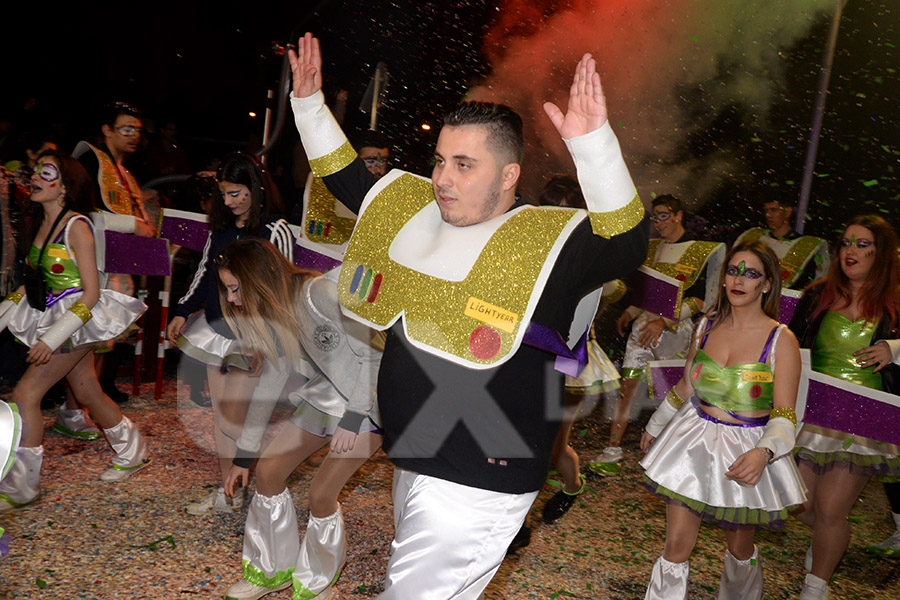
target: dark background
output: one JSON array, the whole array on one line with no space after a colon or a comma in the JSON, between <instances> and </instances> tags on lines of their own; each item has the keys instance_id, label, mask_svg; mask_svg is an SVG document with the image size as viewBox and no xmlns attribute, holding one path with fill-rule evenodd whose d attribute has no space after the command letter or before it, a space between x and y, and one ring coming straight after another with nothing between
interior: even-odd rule
<instances>
[{"instance_id":1,"label":"dark background","mask_svg":"<svg viewBox=\"0 0 900 600\"><path fill-rule=\"evenodd\" d=\"M591 10L592 2L546 0L525 5L511 1L370 1L258 2L69 3L57 9L46 5L5 7L0 14L3 66L0 88L0 115L20 129L37 123L53 125L67 150L92 133L96 107L105 101L125 100L142 108L149 138L160 121L174 118L196 169L202 168L208 157L236 149L256 150L260 143L268 88L276 88L281 59L273 47L308 29L322 38L326 95L330 98L341 88L349 91L347 130L368 127L368 116L357 110L378 60L387 62L391 77L380 121L394 148L396 166L427 174L438 127L425 132L422 123L438 125L441 114L492 73L492 59L507 40L538 33L551 17L567 10ZM897 0L850 0L843 10L806 232L832 237L848 217L859 212L878 212L900 225L900 126L898 122L900 19ZM678 163L725 150L742 168L701 191L691 189L689 180L675 190L707 225L707 235L724 239L762 219L754 203L775 196L791 203L798 198L817 78L831 16L820 12L802 38L779 51L777 95L763 120L739 103L710 102L710 84L692 86L673 95L687 114L711 123L690 135L673 154L658 159ZM289 113L282 140L271 156L272 166L287 165L297 136ZM644 165L629 162L642 195L669 192L642 178ZM526 169L543 174L541 155L530 150ZM722 79L742 66L739 61L720 65ZM669 0L668 7L703 5L700 0ZM532 184L521 191L534 199L538 187ZM627 3L597 0L596 6Z\"/></svg>"}]
</instances>

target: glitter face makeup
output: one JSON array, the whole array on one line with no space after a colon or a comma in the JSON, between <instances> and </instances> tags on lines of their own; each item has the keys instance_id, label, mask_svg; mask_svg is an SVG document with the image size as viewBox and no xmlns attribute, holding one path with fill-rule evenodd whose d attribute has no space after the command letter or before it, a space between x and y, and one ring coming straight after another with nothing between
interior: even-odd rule
<instances>
[{"instance_id":1,"label":"glitter face makeup","mask_svg":"<svg viewBox=\"0 0 900 600\"><path fill-rule=\"evenodd\" d=\"M725 274L732 277L744 277L751 280L762 278L764 274L753 268L747 268L745 261L741 261L738 265L729 265L726 269Z\"/></svg>"},{"instance_id":2,"label":"glitter face makeup","mask_svg":"<svg viewBox=\"0 0 900 600\"><path fill-rule=\"evenodd\" d=\"M48 182L53 182L59 179L60 175L58 167L52 163L46 162L42 162L35 165L34 173L44 181Z\"/></svg>"}]
</instances>

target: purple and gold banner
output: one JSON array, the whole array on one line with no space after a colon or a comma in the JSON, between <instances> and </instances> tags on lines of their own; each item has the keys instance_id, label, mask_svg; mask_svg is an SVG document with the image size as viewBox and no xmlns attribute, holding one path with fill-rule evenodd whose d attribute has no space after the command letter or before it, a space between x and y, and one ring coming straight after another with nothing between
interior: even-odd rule
<instances>
[{"instance_id":1,"label":"purple and gold banner","mask_svg":"<svg viewBox=\"0 0 900 600\"><path fill-rule=\"evenodd\" d=\"M778 319L780 323L789 324L793 315L802 292L797 290L786 289L782 289L779 311L779 317Z\"/></svg>"},{"instance_id":2,"label":"purple and gold banner","mask_svg":"<svg viewBox=\"0 0 900 600\"><path fill-rule=\"evenodd\" d=\"M107 273L125 273L133 275L166 276L170 275L169 242L165 239L144 237L105 229L105 260L103 271Z\"/></svg>"},{"instance_id":3,"label":"purple and gold banner","mask_svg":"<svg viewBox=\"0 0 900 600\"><path fill-rule=\"evenodd\" d=\"M201 253L207 240L209 230L206 215L202 214L170 209L164 209L162 223L160 230L159 237L169 240L170 244L181 246Z\"/></svg>"},{"instance_id":4,"label":"purple and gold banner","mask_svg":"<svg viewBox=\"0 0 900 600\"><path fill-rule=\"evenodd\" d=\"M682 295L681 282L675 279L647 267L643 266L627 277L628 286L632 294L632 304L644 310L672 320L679 320Z\"/></svg>"},{"instance_id":5,"label":"purple and gold banner","mask_svg":"<svg viewBox=\"0 0 900 600\"><path fill-rule=\"evenodd\" d=\"M341 265L341 261L335 259L298 244L294 248L294 262L296 266L303 268L321 272L323 273L331 270Z\"/></svg>"},{"instance_id":6,"label":"purple and gold banner","mask_svg":"<svg viewBox=\"0 0 900 600\"><path fill-rule=\"evenodd\" d=\"M660 401L663 400L670 389L672 389L683 375L685 362L683 359L674 359L672 360L650 361L647 366L649 370L649 374L647 379L649 388L650 397Z\"/></svg>"},{"instance_id":7,"label":"purple and gold banner","mask_svg":"<svg viewBox=\"0 0 900 600\"><path fill-rule=\"evenodd\" d=\"M809 372L807 381L801 381L801 395L805 397L805 409L802 414L803 422L853 434L879 441L894 444L900 444L900 396L854 384L816 372ZM801 402L798 395L798 407ZM803 389L806 382L805 395Z\"/></svg>"}]
</instances>

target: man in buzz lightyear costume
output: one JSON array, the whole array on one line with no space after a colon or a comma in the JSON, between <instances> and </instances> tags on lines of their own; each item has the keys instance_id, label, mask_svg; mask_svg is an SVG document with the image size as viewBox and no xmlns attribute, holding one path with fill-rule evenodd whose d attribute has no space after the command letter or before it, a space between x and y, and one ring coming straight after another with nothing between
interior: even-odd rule
<instances>
[{"instance_id":1,"label":"man in buzz lightyear costume","mask_svg":"<svg viewBox=\"0 0 900 600\"><path fill-rule=\"evenodd\" d=\"M388 332L377 392L383 413L384 447L396 468L393 488L395 535L381 599L477 599L495 573L545 479L562 411L544 401L549 389L560 389L559 374L552 371L554 355L544 349L569 331L578 301L603 283L634 270L646 256L649 223L610 126L594 60L586 54L576 68L566 114L549 102L543 107L571 152L589 210L534 207L516 200L523 150L522 120L509 107L466 102L447 116L437 142L432 181L395 169L375 183L327 109L321 91L321 59L317 40L307 33L291 56L293 79L292 109L312 168L341 202L359 215L339 276L338 291L346 315Z\"/></svg>"},{"instance_id":2,"label":"man in buzz lightyear costume","mask_svg":"<svg viewBox=\"0 0 900 600\"><path fill-rule=\"evenodd\" d=\"M668 193L652 199L651 218L660 237L652 240L643 266L677 281L682 290L680 305L674 314L664 315L658 314L659 298L650 293L654 288L645 286L643 297L637 297L618 319L617 328L620 335L628 333L625 354L622 364L622 380L613 415L608 446L586 467L595 473L606 475L618 473L623 455L621 444L630 419L632 402L638 391L641 381L646 380L648 361L674 359L686 350L690 341L693 319L702 309L706 301L713 301L717 295L716 277L706 278L707 273L717 273L725 254L725 245L717 242L699 241L684 227L685 211L682 201ZM634 276L647 277L651 275L637 272ZM632 322L630 334L626 328Z\"/></svg>"},{"instance_id":3,"label":"man in buzz lightyear costume","mask_svg":"<svg viewBox=\"0 0 900 600\"><path fill-rule=\"evenodd\" d=\"M759 239L774 250L780 262L783 288L800 290L813 281L826 275L830 262L830 257L827 241L817 237L802 235L793 230L790 223L794 207L784 205L778 200L765 199L762 203L766 228L756 227L745 231L736 239L735 244L752 241Z\"/></svg>"}]
</instances>

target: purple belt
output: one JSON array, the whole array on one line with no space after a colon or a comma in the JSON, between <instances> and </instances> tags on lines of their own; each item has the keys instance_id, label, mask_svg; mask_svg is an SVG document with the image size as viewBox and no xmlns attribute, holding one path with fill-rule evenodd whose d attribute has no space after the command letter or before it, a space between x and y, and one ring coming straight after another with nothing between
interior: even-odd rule
<instances>
[{"instance_id":1,"label":"purple belt","mask_svg":"<svg viewBox=\"0 0 900 600\"><path fill-rule=\"evenodd\" d=\"M701 405L704 406L720 408L703 400L695 393L691 397L691 401L699 417L708 421L718 424L740 427L758 427L766 425L769 420L769 415L757 417L746 417L725 409L719 408L728 414L743 423L734 423L720 420L701 409Z\"/></svg>"},{"instance_id":2,"label":"purple belt","mask_svg":"<svg viewBox=\"0 0 900 600\"><path fill-rule=\"evenodd\" d=\"M63 298L72 294L77 293L83 292L83 288L77 287L75 288L69 288L60 292L59 294L54 294L52 291L48 292L48 296L46 302L46 307L50 307Z\"/></svg>"}]
</instances>

